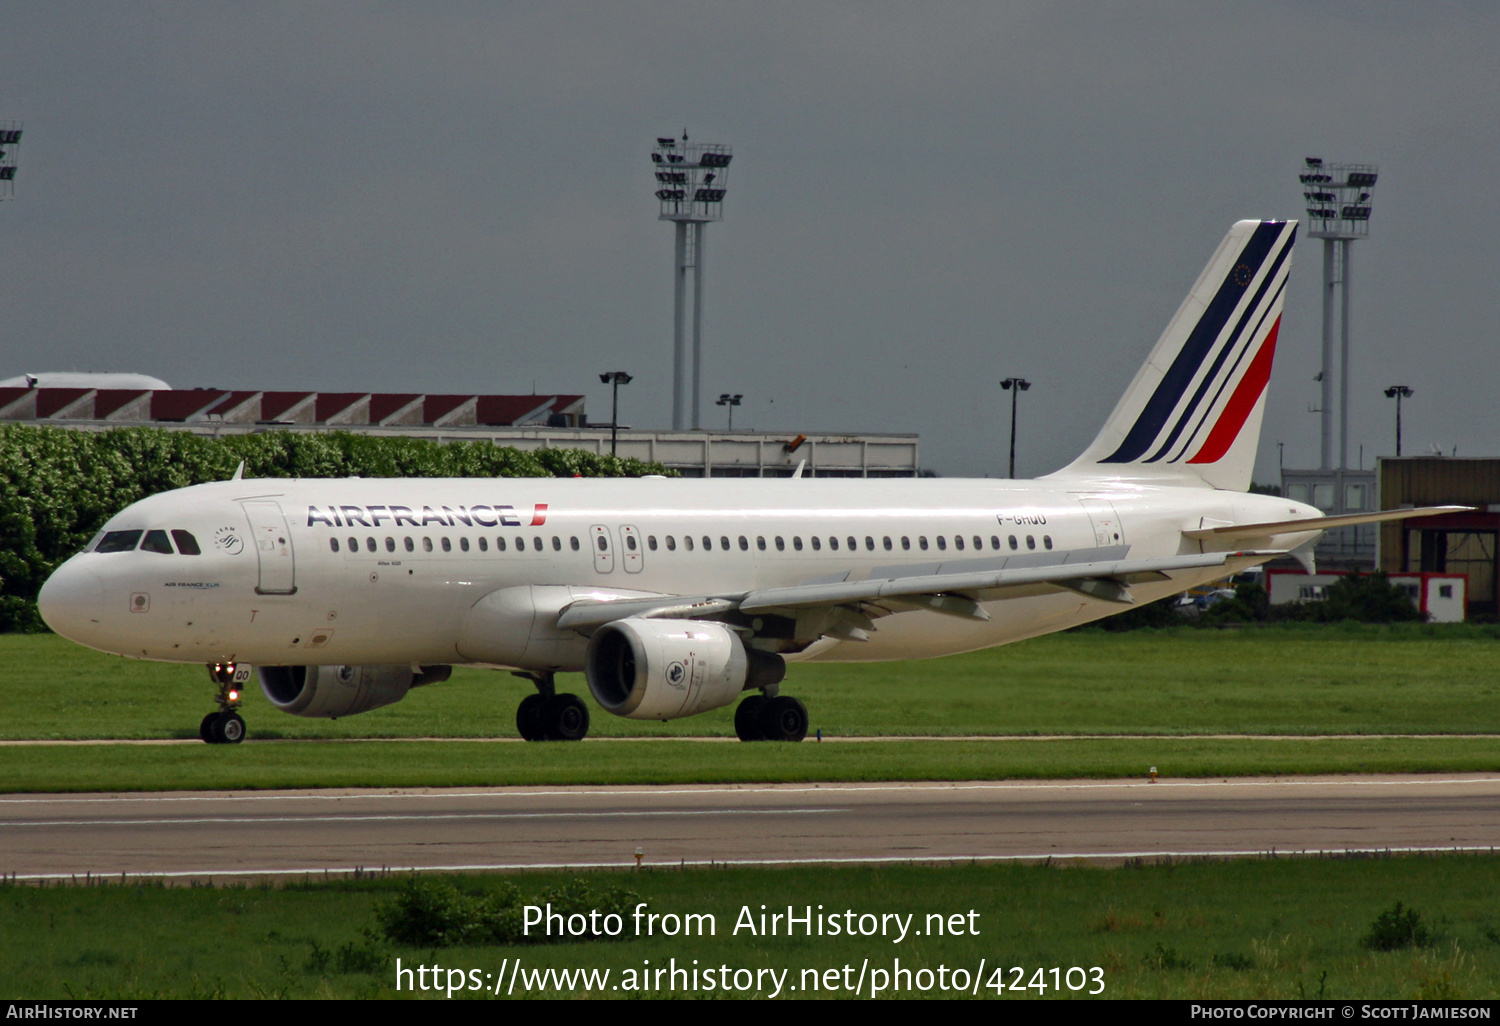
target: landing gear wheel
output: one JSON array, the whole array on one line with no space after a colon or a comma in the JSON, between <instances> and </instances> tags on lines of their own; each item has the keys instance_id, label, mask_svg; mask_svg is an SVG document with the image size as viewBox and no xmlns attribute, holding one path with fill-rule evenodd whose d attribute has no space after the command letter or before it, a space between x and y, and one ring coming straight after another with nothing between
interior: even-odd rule
<instances>
[{"instance_id":1,"label":"landing gear wheel","mask_svg":"<svg viewBox=\"0 0 1500 1026\"><path fill-rule=\"evenodd\" d=\"M212 744L219 743L214 732L221 714L216 712L205 715L200 724L200 737L204 742Z\"/></svg>"},{"instance_id":2,"label":"landing gear wheel","mask_svg":"<svg viewBox=\"0 0 1500 1026\"><path fill-rule=\"evenodd\" d=\"M237 714L233 712L228 712L219 716L213 730L214 735L221 743L237 744L243 741L246 733L246 726L244 720Z\"/></svg>"},{"instance_id":3,"label":"landing gear wheel","mask_svg":"<svg viewBox=\"0 0 1500 1026\"><path fill-rule=\"evenodd\" d=\"M806 737L808 725L808 716L805 706L798 700L790 696L781 695L766 700L760 715L761 734L766 740L800 742Z\"/></svg>"},{"instance_id":4,"label":"landing gear wheel","mask_svg":"<svg viewBox=\"0 0 1500 1026\"><path fill-rule=\"evenodd\" d=\"M547 737L551 740L576 741L581 740L586 736L590 723L589 712L584 702L576 694L564 693L545 701L544 713Z\"/></svg>"},{"instance_id":5,"label":"landing gear wheel","mask_svg":"<svg viewBox=\"0 0 1500 1026\"><path fill-rule=\"evenodd\" d=\"M757 694L745 698L736 709L734 721L736 735L743 742L766 740L761 723L762 711L768 701L765 696Z\"/></svg>"},{"instance_id":6,"label":"landing gear wheel","mask_svg":"<svg viewBox=\"0 0 1500 1026\"><path fill-rule=\"evenodd\" d=\"M539 741L548 739L545 727L545 699L539 694L532 694L525 697L518 706L516 717L517 730L525 741Z\"/></svg>"}]
</instances>

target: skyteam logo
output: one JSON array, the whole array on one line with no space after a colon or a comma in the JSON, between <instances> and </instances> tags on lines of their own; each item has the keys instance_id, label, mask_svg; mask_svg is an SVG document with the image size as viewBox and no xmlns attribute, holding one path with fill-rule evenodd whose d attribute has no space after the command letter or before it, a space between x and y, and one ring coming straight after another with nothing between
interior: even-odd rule
<instances>
[{"instance_id":1,"label":"skyteam logo","mask_svg":"<svg viewBox=\"0 0 1500 1026\"><path fill-rule=\"evenodd\" d=\"M668 684L677 689L683 688L687 675L687 669L683 661L674 661L667 666L664 675Z\"/></svg>"},{"instance_id":2,"label":"skyteam logo","mask_svg":"<svg viewBox=\"0 0 1500 1026\"><path fill-rule=\"evenodd\" d=\"M1215 463L1229 451L1262 396L1270 376L1296 226L1282 222L1263 222L1256 226L1237 257L1231 259L1219 285L1190 329L1118 447L1099 463Z\"/></svg>"}]
</instances>

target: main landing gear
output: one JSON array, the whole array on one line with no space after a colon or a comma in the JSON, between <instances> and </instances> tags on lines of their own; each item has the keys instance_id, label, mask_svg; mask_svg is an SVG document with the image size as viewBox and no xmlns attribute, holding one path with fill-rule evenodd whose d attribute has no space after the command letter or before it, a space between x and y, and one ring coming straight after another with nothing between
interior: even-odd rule
<instances>
[{"instance_id":1,"label":"main landing gear","mask_svg":"<svg viewBox=\"0 0 1500 1026\"><path fill-rule=\"evenodd\" d=\"M587 734L590 721L589 712L583 700L573 693L556 693L554 675L551 671L518 672L514 675L533 681L538 692L524 698L517 709L516 724L521 737L528 741L560 740L569 741L582 740Z\"/></svg>"},{"instance_id":2,"label":"main landing gear","mask_svg":"<svg viewBox=\"0 0 1500 1026\"><path fill-rule=\"evenodd\" d=\"M249 679L250 667L239 667L233 662L208 664L209 675L216 688L215 700L220 710L206 715L200 723L200 739L211 744L237 744L244 740L247 725L237 711L241 703L240 685Z\"/></svg>"},{"instance_id":3,"label":"main landing gear","mask_svg":"<svg viewBox=\"0 0 1500 1026\"><path fill-rule=\"evenodd\" d=\"M741 701L735 712L735 730L740 741L776 741L799 742L805 738L808 730L808 714L804 705L797 698L775 694L773 688L766 688L767 694L754 694Z\"/></svg>"}]
</instances>

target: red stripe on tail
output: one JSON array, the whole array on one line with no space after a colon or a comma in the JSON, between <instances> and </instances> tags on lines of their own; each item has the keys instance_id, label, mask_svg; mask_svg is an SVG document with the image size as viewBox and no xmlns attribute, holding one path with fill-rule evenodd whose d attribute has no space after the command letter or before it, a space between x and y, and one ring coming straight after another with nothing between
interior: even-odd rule
<instances>
[{"instance_id":1,"label":"red stripe on tail","mask_svg":"<svg viewBox=\"0 0 1500 1026\"><path fill-rule=\"evenodd\" d=\"M1216 462L1223 457L1235 441L1254 407L1266 388L1272 368L1280 321L1278 317L1203 446L1187 462L1191 464Z\"/></svg>"}]
</instances>

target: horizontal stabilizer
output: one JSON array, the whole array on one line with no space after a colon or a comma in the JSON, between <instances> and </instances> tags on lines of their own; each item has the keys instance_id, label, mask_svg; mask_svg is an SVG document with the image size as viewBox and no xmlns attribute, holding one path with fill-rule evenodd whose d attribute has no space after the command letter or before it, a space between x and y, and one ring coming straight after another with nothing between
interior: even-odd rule
<instances>
[{"instance_id":1,"label":"horizontal stabilizer","mask_svg":"<svg viewBox=\"0 0 1500 1026\"><path fill-rule=\"evenodd\" d=\"M1471 511L1474 507L1462 506L1436 506L1391 510L1240 525L1229 525L1183 531L1185 537L1196 540L1227 540L1324 530L1367 523L1377 523L1433 515Z\"/></svg>"}]
</instances>

